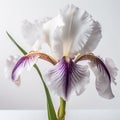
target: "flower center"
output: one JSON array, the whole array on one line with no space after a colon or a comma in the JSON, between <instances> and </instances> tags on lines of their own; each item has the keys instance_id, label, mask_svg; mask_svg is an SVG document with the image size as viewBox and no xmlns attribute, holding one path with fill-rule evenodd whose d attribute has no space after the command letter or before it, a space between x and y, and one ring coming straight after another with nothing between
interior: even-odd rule
<instances>
[{"instance_id":1,"label":"flower center","mask_svg":"<svg viewBox=\"0 0 120 120\"><path fill-rule=\"evenodd\" d=\"M67 63L71 62L70 61L70 58L67 56L62 57L64 58Z\"/></svg>"}]
</instances>

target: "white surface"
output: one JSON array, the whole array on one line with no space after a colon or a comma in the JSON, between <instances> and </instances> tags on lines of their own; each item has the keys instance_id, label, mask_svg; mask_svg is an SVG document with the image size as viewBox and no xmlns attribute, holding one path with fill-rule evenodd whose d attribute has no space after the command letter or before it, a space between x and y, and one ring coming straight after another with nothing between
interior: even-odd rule
<instances>
[{"instance_id":1,"label":"white surface","mask_svg":"<svg viewBox=\"0 0 120 120\"><path fill-rule=\"evenodd\" d=\"M71 110L67 111L66 118L65 120L120 120L120 110L74 110L70 111ZM3 120L47 120L47 115L46 111L39 111L41 110L37 111L36 110L32 111L34 110L28 111L9 111L5 110L7 111L0 111L0 119Z\"/></svg>"},{"instance_id":2,"label":"white surface","mask_svg":"<svg viewBox=\"0 0 120 120\"><path fill-rule=\"evenodd\" d=\"M26 19L32 22L36 19L40 19L47 16L49 17L53 17L57 14L59 9L63 8L63 6L70 2L91 13L93 17L101 23L103 33L103 37L98 47L95 51L96 55L100 55L102 57L109 57L113 58L119 69L120 67L120 55L118 51L120 51L120 13L119 15L120 7L120 0L0 0L0 109L41 109L46 108L45 96L42 84L38 77L36 73L33 68L30 72L24 72L22 75L22 83L19 88L14 85L10 80L5 79L3 72L6 58L11 54L17 54L22 55L19 51L11 42L6 35L5 30L9 31L14 37L18 42L20 44L26 49L26 46L23 38L21 34L21 24L24 19ZM117 80L118 86L112 86L114 94L115 94L115 98L111 100L107 100L98 96L94 84L94 80L91 80L91 84L88 85L86 90L81 96L77 97L76 95L72 95L68 103L67 107L70 108L80 108L80 109L84 108L93 109L91 108L103 109L107 108L108 109L116 108L120 108L120 75L118 75ZM39 62L40 68L43 74L46 70L49 66L48 63ZM52 94L55 106L58 108L59 100L56 95Z\"/></svg>"}]
</instances>

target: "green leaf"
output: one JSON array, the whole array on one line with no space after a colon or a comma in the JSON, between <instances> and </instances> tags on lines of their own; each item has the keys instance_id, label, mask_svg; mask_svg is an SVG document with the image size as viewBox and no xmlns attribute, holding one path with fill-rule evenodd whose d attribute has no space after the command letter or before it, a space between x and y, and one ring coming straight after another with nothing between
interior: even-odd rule
<instances>
[{"instance_id":1,"label":"green leaf","mask_svg":"<svg viewBox=\"0 0 120 120\"><path fill-rule=\"evenodd\" d=\"M47 103L48 119L51 120L57 120L56 114L55 111L51 97L48 89L44 81L41 73L37 65L35 63L34 67L38 73L40 78L41 78L42 82L43 83L46 95ZM28 53L19 45L18 44L8 32L6 32L11 41L12 41L17 47L24 55Z\"/></svg>"},{"instance_id":2,"label":"green leaf","mask_svg":"<svg viewBox=\"0 0 120 120\"><path fill-rule=\"evenodd\" d=\"M11 41L17 46L17 47L24 55L28 53L23 49L23 48L18 45L18 44L8 32L6 32Z\"/></svg>"}]
</instances>

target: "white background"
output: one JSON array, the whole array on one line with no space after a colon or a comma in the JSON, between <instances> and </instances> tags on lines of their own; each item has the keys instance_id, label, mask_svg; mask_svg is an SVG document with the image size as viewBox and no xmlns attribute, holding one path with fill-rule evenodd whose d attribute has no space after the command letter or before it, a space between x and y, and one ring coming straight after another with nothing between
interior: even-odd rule
<instances>
[{"instance_id":1,"label":"white background","mask_svg":"<svg viewBox=\"0 0 120 120\"><path fill-rule=\"evenodd\" d=\"M68 110L66 115L66 119L64 120L75 120L73 119L78 120L119 120L120 118L120 110ZM12 110L7 110L3 111L0 111L0 119L3 120L47 120L47 113L43 110L17 110L18 111Z\"/></svg>"},{"instance_id":2,"label":"white background","mask_svg":"<svg viewBox=\"0 0 120 120\"><path fill-rule=\"evenodd\" d=\"M46 102L44 90L41 82L37 74L33 69L29 72L24 72L22 75L22 82L20 87L15 86L12 82L4 77L4 71L5 61L9 55L14 54L23 55L19 51L8 38L5 32L6 30L13 35L18 43L27 49L27 48L21 33L21 25L22 21L26 19L32 22L37 19L41 19L44 17L53 17L57 15L59 10L69 3L72 3L77 6L88 11L93 17L101 23L103 37L99 45L95 51L96 55L100 55L102 57L109 57L113 58L118 68L120 69L120 53L119 55L120 47L120 9L120 0L72 0L74 1L68 0L0 0L0 109L41 109L46 108ZM73 94L67 104L67 108L80 109L95 109L93 108L100 109L113 109L120 108L120 77L119 72L116 80L117 86L112 85L113 91L115 98L111 100L107 100L98 96L95 86L94 80L91 80L91 83L87 87L86 91L80 96L77 96ZM48 67L49 67L49 63L44 63L42 61L38 63L43 74ZM52 93L52 97L57 110L59 103L59 97Z\"/></svg>"}]
</instances>

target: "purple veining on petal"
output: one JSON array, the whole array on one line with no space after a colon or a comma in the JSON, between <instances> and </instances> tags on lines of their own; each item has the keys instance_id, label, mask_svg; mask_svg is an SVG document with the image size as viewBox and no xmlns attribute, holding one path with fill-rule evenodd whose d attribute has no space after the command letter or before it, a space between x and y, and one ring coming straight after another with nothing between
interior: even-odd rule
<instances>
[{"instance_id":1,"label":"purple veining on petal","mask_svg":"<svg viewBox=\"0 0 120 120\"><path fill-rule=\"evenodd\" d=\"M38 57L36 54L36 56L34 55L35 56L31 55L26 55L28 56L23 56L23 57L19 59L14 68L12 72L12 76L10 77L14 80L18 80L17 79L23 71L23 70L27 69L27 70L31 68L36 62Z\"/></svg>"},{"instance_id":2,"label":"purple veining on petal","mask_svg":"<svg viewBox=\"0 0 120 120\"><path fill-rule=\"evenodd\" d=\"M49 80L45 81L50 83L49 85L52 90L60 96L64 98L63 99L67 100L69 97L71 92L75 91L79 88L78 92L79 94L83 92L85 88L85 84L89 82L89 75L88 68L86 66L82 66L74 63L71 58L63 57L48 73L47 75L48 79Z\"/></svg>"},{"instance_id":3,"label":"purple veining on petal","mask_svg":"<svg viewBox=\"0 0 120 120\"><path fill-rule=\"evenodd\" d=\"M98 92L99 95L103 97L108 99L112 99L114 96L112 92L111 85L111 81L115 82L114 81L115 77L117 73L116 68L113 64L113 62L114 61L109 60L107 61L107 65L102 58L94 56L93 54L86 54L88 55L84 55L77 58L75 62L77 62L83 60L90 60L91 62L89 64L91 68L91 69L95 75L96 77L96 88ZM110 65L110 61L112 64L112 65Z\"/></svg>"},{"instance_id":4,"label":"purple veining on petal","mask_svg":"<svg viewBox=\"0 0 120 120\"><path fill-rule=\"evenodd\" d=\"M13 80L15 80L15 76L17 75L15 74L17 69L18 69L19 66L19 68L22 67L22 66L19 65L25 65L25 63L24 64L22 64L26 60L26 56L23 57L19 59L19 61L16 64L12 72L12 76L11 76ZM23 67L25 67L23 66Z\"/></svg>"},{"instance_id":5,"label":"purple veining on petal","mask_svg":"<svg viewBox=\"0 0 120 120\"><path fill-rule=\"evenodd\" d=\"M65 97L68 98L68 95L70 91L71 85L70 78L71 80L70 76L71 78L72 69L72 65L73 63L71 59L67 60L69 61L65 60L67 58L63 57L64 63L62 64L65 64L65 78L66 76L65 80L66 78L65 83L65 87L64 85L65 89L64 87L65 91Z\"/></svg>"},{"instance_id":6,"label":"purple veining on petal","mask_svg":"<svg viewBox=\"0 0 120 120\"><path fill-rule=\"evenodd\" d=\"M111 87L111 82L112 78L111 80L112 77L110 72L108 68L105 64L103 59L99 58L99 60L97 64L96 63L97 67L96 67L94 62L89 63L90 66L96 77L96 88L98 92L99 95L103 97L108 99L112 99L114 97L114 93L113 95Z\"/></svg>"}]
</instances>

